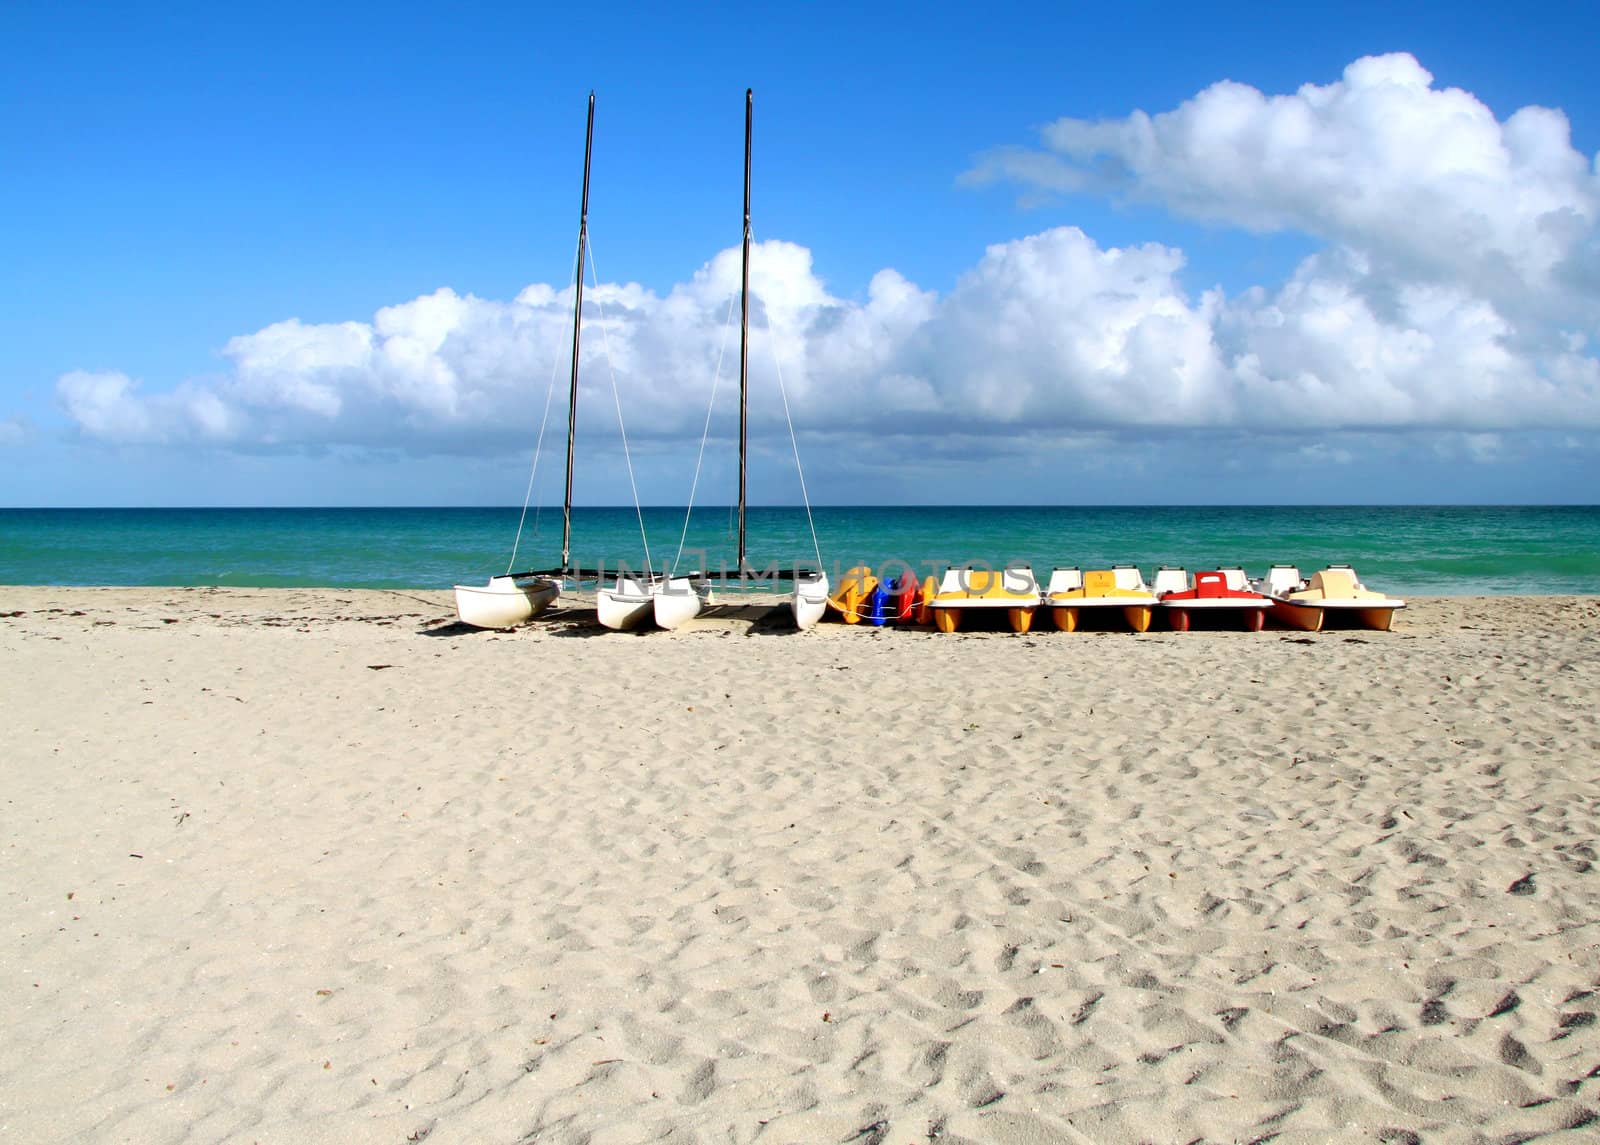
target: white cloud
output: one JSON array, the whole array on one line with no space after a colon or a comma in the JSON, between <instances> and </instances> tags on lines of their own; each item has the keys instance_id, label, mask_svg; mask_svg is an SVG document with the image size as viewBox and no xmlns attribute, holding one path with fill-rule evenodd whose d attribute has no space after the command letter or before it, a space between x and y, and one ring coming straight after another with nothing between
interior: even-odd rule
<instances>
[{"instance_id":1,"label":"white cloud","mask_svg":"<svg viewBox=\"0 0 1600 1145\"><path fill-rule=\"evenodd\" d=\"M1593 168L1572 150L1561 113L1529 107L1500 122L1468 92L1443 89L1408 55L1357 60L1336 83L1271 97L1239 84L1218 83L1171 112L1096 123L1064 118L1045 130L1046 151L992 155L980 171L1039 187L1110 190L1252 229L1294 228L1330 240L1283 284L1192 296L1181 286L1185 253L1160 243L1103 248L1077 228L1060 227L990 247L943 297L885 268L857 300L833 296L802 245L767 240L752 251L752 413L758 432L782 425L774 367L780 361L798 423L811 432L928 458L933 443L957 434L964 450L1039 453L1108 432L1157 435L1174 430L1266 430L1302 434L1412 430L1478 434L1474 457L1495 457L1497 432L1520 429L1600 427L1600 363L1594 355L1600 275L1574 272L1595 249L1600 205ZM535 283L507 303L442 290L380 310L371 320L313 325L290 319L228 341L224 375L146 396L123 374L67 374L57 388L80 433L100 441L229 444L245 449L340 445L400 447L416 453L526 449L552 377L564 378L569 351L572 290ZM720 356L719 431L731 432L738 326L726 324L739 281L739 251L728 249L665 294L614 282L586 291L582 407L592 426L610 425L614 375L634 438L643 448L696 440Z\"/></svg>"},{"instance_id":2,"label":"white cloud","mask_svg":"<svg viewBox=\"0 0 1600 1145\"><path fill-rule=\"evenodd\" d=\"M343 406L342 387L357 383L372 366L374 327L356 321L305 327L298 319L291 319L230 340L222 353L234 362L235 378L231 395L239 402L262 406L278 406L331 418L336 417ZM380 323L388 311L379 313Z\"/></svg>"},{"instance_id":3,"label":"white cloud","mask_svg":"<svg viewBox=\"0 0 1600 1145\"><path fill-rule=\"evenodd\" d=\"M1502 433L1461 433L1441 435L1432 442L1432 449L1439 457L1451 460L1461 459L1480 464L1491 464L1502 460L1508 452L1507 443Z\"/></svg>"},{"instance_id":4,"label":"white cloud","mask_svg":"<svg viewBox=\"0 0 1600 1145\"><path fill-rule=\"evenodd\" d=\"M13 417L0 420L0 447L21 445L31 437L31 428L27 421L20 417Z\"/></svg>"},{"instance_id":5,"label":"white cloud","mask_svg":"<svg viewBox=\"0 0 1600 1145\"><path fill-rule=\"evenodd\" d=\"M1364 251L1383 275L1449 282L1507 304L1533 289L1550 308L1579 282L1587 291L1578 312L1593 319L1598 283L1589 262L1600 212L1600 180L1592 163L1571 147L1568 121L1561 111L1527 106L1502 121L1468 91L1433 86L1433 77L1409 54L1395 54L1354 61L1338 82L1273 96L1230 80L1215 84L1171 111L1096 121L1064 117L1043 129L1044 150L1009 149L989 154L967 178L976 181L1008 179L1034 190L1106 192L1160 204L1180 214L1260 231L1296 230Z\"/></svg>"},{"instance_id":6,"label":"white cloud","mask_svg":"<svg viewBox=\"0 0 1600 1145\"><path fill-rule=\"evenodd\" d=\"M1350 450L1319 441L1302 447L1295 453L1294 461L1320 469L1330 465L1350 465L1356 457Z\"/></svg>"},{"instance_id":7,"label":"white cloud","mask_svg":"<svg viewBox=\"0 0 1600 1145\"><path fill-rule=\"evenodd\" d=\"M1358 259L1316 256L1276 292L1255 289L1231 300L1214 290L1190 300L1179 285L1182 252L1155 244L1106 250L1072 227L993 246L943 299L886 270L876 275L863 302L829 296L802 247L769 241L754 251L753 409L759 425L773 427L781 416L766 320L774 324L783 374L802 425L818 430L1008 433L1040 427L1468 428L1600 424L1600 365L1559 342L1540 354L1520 345L1520 330L1488 301L1444 284L1399 284L1379 309L1369 269ZM71 374L58 385L68 411L84 435L123 442L232 441L251 446L314 443L391 444L419 451L457 448L464 435L503 435L507 448L523 443L551 376L564 376L570 336L571 293L538 285L508 304L442 291L379 311L372 322L307 325L291 319L228 342L229 376L144 398L123 374ZM719 354L723 357L723 415L731 416L738 330L724 328L730 300L727 266L738 252L724 251L664 298L634 285L603 285L586 293L583 408L610 419L613 371L634 433L640 439L684 437L700 426Z\"/></svg>"},{"instance_id":8,"label":"white cloud","mask_svg":"<svg viewBox=\"0 0 1600 1145\"><path fill-rule=\"evenodd\" d=\"M136 392L140 384L118 371L98 372L74 371L58 379L57 392L69 416L85 436L114 443L160 444L190 441L230 442L240 439L241 418L236 408L210 387L200 383L185 382L171 392L142 397Z\"/></svg>"},{"instance_id":9,"label":"white cloud","mask_svg":"<svg viewBox=\"0 0 1600 1145\"><path fill-rule=\"evenodd\" d=\"M1476 460L1482 462L1491 462L1497 460L1502 454L1505 445L1500 434L1470 434L1465 436L1465 445L1470 455Z\"/></svg>"}]
</instances>

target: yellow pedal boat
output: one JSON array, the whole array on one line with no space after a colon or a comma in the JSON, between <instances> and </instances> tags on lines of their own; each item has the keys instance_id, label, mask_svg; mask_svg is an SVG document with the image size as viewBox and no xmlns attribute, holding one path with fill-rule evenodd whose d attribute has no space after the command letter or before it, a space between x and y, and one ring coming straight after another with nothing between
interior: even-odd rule
<instances>
[{"instance_id":1,"label":"yellow pedal boat","mask_svg":"<svg viewBox=\"0 0 1600 1145\"><path fill-rule=\"evenodd\" d=\"M1035 608L1042 602L1031 568L1012 567L996 571L966 567L948 569L941 579L929 576L924 584L919 619L931 619L940 632L955 632L960 625L962 612L966 610L1005 609L1010 627L1014 632L1025 633L1030 629Z\"/></svg>"},{"instance_id":2,"label":"yellow pedal boat","mask_svg":"<svg viewBox=\"0 0 1600 1145\"><path fill-rule=\"evenodd\" d=\"M829 596L828 603L839 613L842 620L848 624L859 624L864 617L867 603L879 582L870 567L858 566L850 569L843 575L837 592Z\"/></svg>"},{"instance_id":3,"label":"yellow pedal boat","mask_svg":"<svg viewBox=\"0 0 1600 1145\"><path fill-rule=\"evenodd\" d=\"M1136 566L1118 564L1111 569L1082 571L1075 567L1059 567L1053 570L1044 598L1057 628L1068 633L1077 629L1081 610L1119 608L1127 624L1134 632L1143 633L1149 629L1157 599Z\"/></svg>"}]
</instances>

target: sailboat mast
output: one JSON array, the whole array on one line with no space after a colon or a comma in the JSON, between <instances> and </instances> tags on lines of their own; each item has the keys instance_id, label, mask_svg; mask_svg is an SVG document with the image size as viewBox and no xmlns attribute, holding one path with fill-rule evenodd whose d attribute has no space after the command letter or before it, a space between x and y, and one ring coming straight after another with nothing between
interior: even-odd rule
<instances>
[{"instance_id":1,"label":"sailboat mast","mask_svg":"<svg viewBox=\"0 0 1600 1145\"><path fill-rule=\"evenodd\" d=\"M567 435L566 468L563 516L562 570L571 569L570 549L574 456L575 423L578 394L581 319L587 240L587 213L595 97L591 90L588 104L580 226L578 248Z\"/></svg>"},{"instance_id":2,"label":"sailboat mast","mask_svg":"<svg viewBox=\"0 0 1600 1145\"><path fill-rule=\"evenodd\" d=\"M738 496L738 568L742 576L746 566L746 477L748 366L748 308L751 234L751 216L750 212L753 91L747 88L746 102L743 220L741 298L739 469Z\"/></svg>"}]
</instances>

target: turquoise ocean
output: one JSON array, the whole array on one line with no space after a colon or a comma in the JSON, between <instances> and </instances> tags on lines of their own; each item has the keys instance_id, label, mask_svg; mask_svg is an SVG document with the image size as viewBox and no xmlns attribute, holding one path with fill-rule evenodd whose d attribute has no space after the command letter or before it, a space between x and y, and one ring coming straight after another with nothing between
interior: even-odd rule
<instances>
[{"instance_id":1,"label":"turquoise ocean","mask_svg":"<svg viewBox=\"0 0 1600 1145\"><path fill-rule=\"evenodd\" d=\"M1307 571L1331 562L1351 563L1369 584L1401 595L1600 594L1600 507L961 507L826 507L813 510L822 566L831 576L855 564L897 568L902 562L923 575L951 563L1028 564L1042 577L1055 565L1098 567L1134 562L1148 573L1162 563L1196 569L1231 563L1257 576L1272 562L1294 563ZM192 585L441 588L507 572L522 512L509 508L0 509L0 583L68 585ZM639 523L632 508L575 508L571 555L583 567L645 566ZM816 565L805 509L764 507L748 510L749 561L756 567ZM731 567L735 553L735 519L731 508L696 508L678 569ZM560 564L561 511L529 509L514 566L519 570ZM683 509L657 507L642 512L654 568L672 564L685 526Z\"/></svg>"}]
</instances>

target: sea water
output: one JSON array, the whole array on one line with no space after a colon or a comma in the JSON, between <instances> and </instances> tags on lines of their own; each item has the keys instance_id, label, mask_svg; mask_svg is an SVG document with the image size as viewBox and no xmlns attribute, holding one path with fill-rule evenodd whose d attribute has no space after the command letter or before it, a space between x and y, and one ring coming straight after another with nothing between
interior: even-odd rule
<instances>
[{"instance_id":1,"label":"sea water","mask_svg":"<svg viewBox=\"0 0 1600 1145\"><path fill-rule=\"evenodd\" d=\"M1160 564L1197 569L1235 564L1258 576L1272 563L1295 563L1306 573L1327 563L1352 563L1367 583L1399 595L1559 594L1600 592L1600 507L993 507L821 507L758 507L747 512L748 562L756 568L818 564L833 577L855 564L932 573L949 564L1030 565L1043 580L1053 566L1105 567L1136 563L1148 575ZM492 574L561 564L562 510L506 508L0 509L0 583L80 585L191 585L431 588L482 581ZM574 508L571 525L571 557L583 567L643 567L663 568L718 570L735 563L737 519L729 507L697 508L687 528L682 508Z\"/></svg>"}]
</instances>

